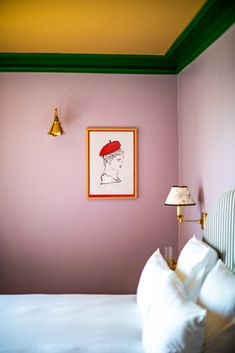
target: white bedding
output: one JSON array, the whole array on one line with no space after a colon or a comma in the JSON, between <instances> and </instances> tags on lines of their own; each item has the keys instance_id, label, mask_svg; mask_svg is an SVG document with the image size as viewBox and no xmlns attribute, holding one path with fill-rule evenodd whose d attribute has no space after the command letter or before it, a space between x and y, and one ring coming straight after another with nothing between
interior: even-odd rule
<instances>
[{"instance_id":1,"label":"white bedding","mask_svg":"<svg viewBox=\"0 0 235 353\"><path fill-rule=\"evenodd\" d=\"M0 353L143 353L142 340L142 320L137 305L135 295L39 295L0 295Z\"/></svg>"}]
</instances>

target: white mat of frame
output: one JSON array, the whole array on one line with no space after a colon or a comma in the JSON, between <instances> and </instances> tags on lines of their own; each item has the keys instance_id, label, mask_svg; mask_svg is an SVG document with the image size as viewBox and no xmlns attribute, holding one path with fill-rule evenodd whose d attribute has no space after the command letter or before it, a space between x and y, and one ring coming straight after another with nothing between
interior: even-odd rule
<instances>
[{"instance_id":1,"label":"white mat of frame","mask_svg":"<svg viewBox=\"0 0 235 353\"><path fill-rule=\"evenodd\" d=\"M215 249L219 254L226 266L234 272L235 272L235 189L224 192L216 201L207 217L203 240Z\"/></svg>"}]
</instances>

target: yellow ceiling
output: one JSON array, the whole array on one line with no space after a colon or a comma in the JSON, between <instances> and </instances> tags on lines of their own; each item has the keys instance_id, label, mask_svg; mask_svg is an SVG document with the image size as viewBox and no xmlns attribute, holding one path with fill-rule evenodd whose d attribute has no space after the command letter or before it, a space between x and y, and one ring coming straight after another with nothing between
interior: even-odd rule
<instances>
[{"instance_id":1,"label":"yellow ceiling","mask_svg":"<svg viewBox=\"0 0 235 353\"><path fill-rule=\"evenodd\" d=\"M66 0L0 0L0 52L36 52L53 53L130 54L163 55L192 19L207 0Z\"/></svg>"}]
</instances>

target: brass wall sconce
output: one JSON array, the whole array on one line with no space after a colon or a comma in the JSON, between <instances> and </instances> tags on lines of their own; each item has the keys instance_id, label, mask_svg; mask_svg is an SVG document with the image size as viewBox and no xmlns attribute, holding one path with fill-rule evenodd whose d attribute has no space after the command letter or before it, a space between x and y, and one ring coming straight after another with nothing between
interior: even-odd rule
<instances>
[{"instance_id":1,"label":"brass wall sconce","mask_svg":"<svg viewBox=\"0 0 235 353\"><path fill-rule=\"evenodd\" d=\"M165 205L174 206L178 207L177 208L177 218L180 223L187 222L196 222L201 225L201 229L204 229L207 213L202 212L201 214L201 218L198 220L185 220L181 210L181 206L191 206L196 204L189 191L187 187L188 186L172 186L170 191L165 202Z\"/></svg>"},{"instance_id":2,"label":"brass wall sconce","mask_svg":"<svg viewBox=\"0 0 235 353\"><path fill-rule=\"evenodd\" d=\"M56 107L54 110L54 120L51 128L49 132L48 133L49 135L54 136L59 136L65 134L64 130L63 129L59 120L58 114L58 110Z\"/></svg>"}]
</instances>

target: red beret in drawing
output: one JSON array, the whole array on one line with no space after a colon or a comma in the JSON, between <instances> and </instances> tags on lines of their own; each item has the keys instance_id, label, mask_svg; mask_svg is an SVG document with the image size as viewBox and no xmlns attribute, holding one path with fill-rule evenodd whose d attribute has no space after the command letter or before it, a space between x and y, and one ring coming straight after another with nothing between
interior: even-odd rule
<instances>
[{"instance_id":1,"label":"red beret in drawing","mask_svg":"<svg viewBox=\"0 0 235 353\"><path fill-rule=\"evenodd\" d=\"M121 145L119 141L112 141L114 142L109 141L109 143L108 143L102 147L101 152L100 150L99 156L102 156L110 154L115 152L120 149Z\"/></svg>"}]
</instances>

